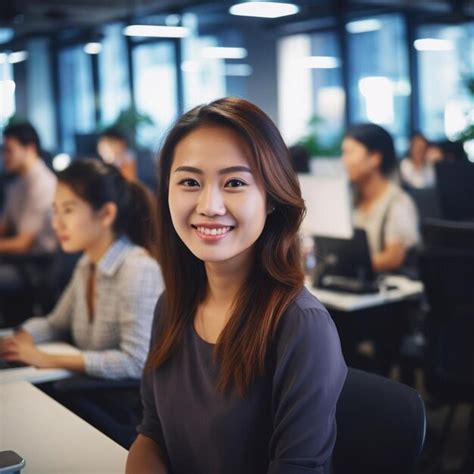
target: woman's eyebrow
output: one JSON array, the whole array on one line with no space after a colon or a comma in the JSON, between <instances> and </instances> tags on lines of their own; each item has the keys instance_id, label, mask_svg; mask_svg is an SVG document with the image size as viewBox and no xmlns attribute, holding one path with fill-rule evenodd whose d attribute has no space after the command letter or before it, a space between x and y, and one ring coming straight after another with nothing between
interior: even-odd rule
<instances>
[{"instance_id":1,"label":"woman's eyebrow","mask_svg":"<svg viewBox=\"0 0 474 474\"><path fill-rule=\"evenodd\" d=\"M252 174L251 169L246 166L240 165L238 166L233 166L224 168L218 171L220 175L238 172L246 172ZM175 169L175 172L188 172L198 174L203 174L202 170L198 168L190 166L180 166Z\"/></svg>"}]
</instances>

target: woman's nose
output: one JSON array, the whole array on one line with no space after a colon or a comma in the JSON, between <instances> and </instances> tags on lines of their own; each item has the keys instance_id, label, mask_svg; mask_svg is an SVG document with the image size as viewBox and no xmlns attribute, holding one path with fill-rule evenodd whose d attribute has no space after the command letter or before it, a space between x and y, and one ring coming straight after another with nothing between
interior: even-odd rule
<instances>
[{"instance_id":1,"label":"woman's nose","mask_svg":"<svg viewBox=\"0 0 474 474\"><path fill-rule=\"evenodd\" d=\"M200 194L196 210L200 214L208 216L224 215L226 213L226 209L224 199L221 190L217 187L211 186L206 187Z\"/></svg>"}]
</instances>

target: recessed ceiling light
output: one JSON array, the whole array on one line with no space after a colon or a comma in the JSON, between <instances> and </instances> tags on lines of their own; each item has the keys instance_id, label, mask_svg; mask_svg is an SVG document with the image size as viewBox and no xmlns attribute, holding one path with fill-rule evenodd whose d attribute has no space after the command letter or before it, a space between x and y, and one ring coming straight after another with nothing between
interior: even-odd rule
<instances>
[{"instance_id":1,"label":"recessed ceiling light","mask_svg":"<svg viewBox=\"0 0 474 474\"><path fill-rule=\"evenodd\" d=\"M247 51L245 48L237 47L206 47L201 50L201 55L206 58L225 59L241 59L247 57Z\"/></svg>"},{"instance_id":2,"label":"recessed ceiling light","mask_svg":"<svg viewBox=\"0 0 474 474\"><path fill-rule=\"evenodd\" d=\"M189 29L185 27L177 26L169 26L147 25L130 25L125 27L123 31L126 36L151 37L179 38L183 38L189 35Z\"/></svg>"},{"instance_id":3,"label":"recessed ceiling light","mask_svg":"<svg viewBox=\"0 0 474 474\"><path fill-rule=\"evenodd\" d=\"M416 50L421 51L449 51L454 49L454 46L451 40L428 38L424 38L422 39L418 39L414 41L414 46Z\"/></svg>"},{"instance_id":4,"label":"recessed ceiling light","mask_svg":"<svg viewBox=\"0 0 474 474\"><path fill-rule=\"evenodd\" d=\"M337 57L327 56L309 56L304 58L303 59L303 63L307 68L326 69L332 69L340 67L340 62Z\"/></svg>"},{"instance_id":5,"label":"recessed ceiling light","mask_svg":"<svg viewBox=\"0 0 474 474\"><path fill-rule=\"evenodd\" d=\"M347 23L345 27L348 32L353 34L360 33L370 32L380 30L382 27L382 23L380 20L373 18L375 19L368 19L352 21Z\"/></svg>"},{"instance_id":6,"label":"recessed ceiling light","mask_svg":"<svg viewBox=\"0 0 474 474\"><path fill-rule=\"evenodd\" d=\"M13 52L8 55L8 62L12 64L18 63L23 61L27 59L28 57L28 52L24 50L20 50L22 51Z\"/></svg>"},{"instance_id":7,"label":"recessed ceiling light","mask_svg":"<svg viewBox=\"0 0 474 474\"><path fill-rule=\"evenodd\" d=\"M299 8L297 5L290 3L286 3L259 1L249 1L236 4L229 8L229 12L234 15L267 18L277 18L295 14L299 12Z\"/></svg>"},{"instance_id":8,"label":"recessed ceiling light","mask_svg":"<svg viewBox=\"0 0 474 474\"><path fill-rule=\"evenodd\" d=\"M86 44L85 44L83 49L85 53L93 55L98 54L102 51L102 44L99 42L90 42Z\"/></svg>"}]
</instances>

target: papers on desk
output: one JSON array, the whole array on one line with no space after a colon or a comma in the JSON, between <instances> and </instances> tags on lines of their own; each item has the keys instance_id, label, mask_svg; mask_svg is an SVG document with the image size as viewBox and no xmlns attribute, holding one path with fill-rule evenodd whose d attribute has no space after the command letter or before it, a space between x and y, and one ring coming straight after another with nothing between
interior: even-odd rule
<instances>
[{"instance_id":1,"label":"papers on desk","mask_svg":"<svg viewBox=\"0 0 474 474\"><path fill-rule=\"evenodd\" d=\"M29 366L23 367L9 368L0 371L0 384L22 381L28 381L34 383L42 383L66 378L71 376L73 372L63 369L40 369ZM58 342L53 342L51 343L39 344L38 348L43 351L54 354L64 354L69 355L78 354L80 351L76 348L66 343Z\"/></svg>"}]
</instances>

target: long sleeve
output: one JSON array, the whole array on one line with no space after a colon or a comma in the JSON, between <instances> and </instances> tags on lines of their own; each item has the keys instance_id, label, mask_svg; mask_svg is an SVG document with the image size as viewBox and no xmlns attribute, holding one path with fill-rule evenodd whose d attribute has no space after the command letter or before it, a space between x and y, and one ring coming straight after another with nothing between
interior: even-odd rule
<instances>
[{"instance_id":1,"label":"long sleeve","mask_svg":"<svg viewBox=\"0 0 474 474\"><path fill-rule=\"evenodd\" d=\"M71 328L71 321L75 297L75 287L78 277L76 270L74 274L56 305L50 314L44 317L37 317L31 318L22 324L22 328L28 332L33 336L35 343L41 343L50 341L63 339L70 334Z\"/></svg>"},{"instance_id":2,"label":"long sleeve","mask_svg":"<svg viewBox=\"0 0 474 474\"><path fill-rule=\"evenodd\" d=\"M325 474L330 472L331 457L336 438L336 427L335 414L337 401L346 376L347 370L341 351L338 335L334 324L326 310L312 299L305 298L302 305L293 305L287 313L280 329L276 350L272 400L274 427L270 443L270 462L268 474L292 474L303 473Z\"/></svg>"},{"instance_id":3,"label":"long sleeve","mask_svg":"<svg viewBox=\"0 0 474 474\"><path fill-rule=\"evenodd\" d=\"M146 358L151 329L154 308L159 295L163 289L163 285L160 268L153 259L146 257L133 259L127 266L124 272L125 277L119 284L118 293L122 301L117 305L120 339L119 348L106 350L96 351L87 350L83 352L87 374L107 378L140 378Z\"/></svg>"}]
</instances>

